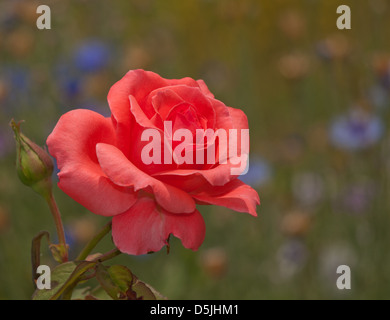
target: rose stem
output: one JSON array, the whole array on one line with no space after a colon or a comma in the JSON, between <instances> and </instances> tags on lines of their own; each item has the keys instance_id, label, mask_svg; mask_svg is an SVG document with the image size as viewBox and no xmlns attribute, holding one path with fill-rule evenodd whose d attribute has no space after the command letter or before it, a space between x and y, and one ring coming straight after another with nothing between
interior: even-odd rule
<instances>
[{"instance_id":1,"label":"rose stem","mask_svg":"<svg viewBox=\"0 0 390 320\"><path fill-rule=\"evenodd\" d=\"M68 260L68 251L65 238L65 234L63 225L60 212L52 192L50 192L45 198L48 204L53 217L56 227L59 243L59 244L63 246L66 254L64 258L64 262Z\"/></svg>"},{"instance_id":2,"label":"rose stem","mask_svg":"<svg viewBox=\"0 0 390 320\"><path fill-rule=\"evenodd\" d=\"M94 259L93 261L99 262L103 262L111 259L121 254L122 252L118 250L120 249L115 248L100 256Z\"/></svg>"},{"instance_id":3,"label":"rose stem","mask_svg":"<svg viewBox=\"0 0 390 320\"><path fill-rule=\"evenodd\" d=\"M111 230L112 223L111 221L105 225L98 234L96 234L84 248L81 252L76 259L78 261L85 260L90 253L95 247L102 238Z\"/></svg>"}]
</instances>

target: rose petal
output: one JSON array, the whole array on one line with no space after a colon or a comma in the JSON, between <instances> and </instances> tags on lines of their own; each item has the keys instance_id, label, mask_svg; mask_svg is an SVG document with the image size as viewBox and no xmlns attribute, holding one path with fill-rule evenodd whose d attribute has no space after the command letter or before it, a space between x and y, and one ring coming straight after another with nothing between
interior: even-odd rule
<instances>
[{"instance_id":1,"label":"rose petal","mask_svg":"<svg viewBox=\"0 0 390 320\"><path fill-rule=\"evenodd\" d=\"M246 212L254 216L257 216L256 210L256 206L260 204L260 200L258 195L256 191L252 188L241 181L237 179L230 182L222 187L214 187L210 186L207 188L203 188L198 192L192 193L192 196L202 204L209 204L223 206L239 212Z\"/></svg>"},{"instance_id":2,"label":"rose petal","mask_svg":"<svg viewBox=\"0 0 390 320\"><path fill-rule=\"evenodd\" d=\"M120 215L114 217L112 223L112 232L113 240L118 249L123 252L128 254L137 255L158 251L164 246L168 244L168 237L171 234L181 239L184 247L194 250L197 250L204 240L205 234L205 223L200 213L196 210L190 214L172 214L167 212L161 208L158 208L153 200L145 197L138 200L136 204L128 211Z\"/></svg>"},{"instance_id":3,"label":"rose petal","mask_svg":"<svg viewBox=\"0 0 390 320\"><path fill-rule=\"evenodd\" d=\"M160 172L153 174L153 177L162 181L166 181L166 179L176 180L174 185L178 187L184 187L188 179L191 179L194 188L185 189L187 191L191 191L198 188L206 183L215 186L223 186L234 178L231 174L231 166L227 164L225 165L219 165L214 168L206 170L182 169L171 170Z\"/></svg>"},{"instance_id":4,"label":"rose petal","mask_svg":"<svg viewBox=\"0 0 390 320\"><path fill-rule=\"evenodd\" d=\"M248 124L248 120L246 115L242 110L230 107L227 107L228 110L230 114L232 121L232 128L238 129L239 130L244 129L248 129L249 128Z\"/></svg>"},{"instance_id":5,"label":"rose petal","mask_svg":"<svg viewBox=\"0 0 390 320\"><path fill-rule=\"evenodd\" d=\"M96 147L97 156L102 169L107 175L116 185L124 187L134 187L135 192L142 189L152 193L155 197L157 202L166 210L173 213L192 213L195 209L195 202L187 193L177 188L162 182L152 177L140 170L130 162L120 150L111 145L100 143Z\"/></svg>"},{"instance_id":6,"label":"rose petal","mask_svg":"<svg viewBox=\"0 0 390 320\"><path fill-rule=\"evenodd\" d=\"M181 103L185 102L180 96L171 89L162 89L164 90L159 90L156 94L152 94L149 96L152 104L157 113L161 115L162 120L165 120L168 114L172 108Z\"/></svg>"},{"instance_id":7,"label":"rose petal","mask_svg":"<svg viewBox=\"0 0 390 320\"><path fill-rule=\"evenodd\" d=\"M157 128L153 122L147 117L144 111L140 106L134 96L130 95L129 97L130 105L130 110L135 119L136 123L140 126L144 128L153 128L159 130L162 128Z\"/></svg>"},{"instance_id":8,"label":"rose petal","mask_svg":"<svg viewBox=\"0 0 390 320\"><path fill-rule=\"evenodd\" d=\"M169 85L167 81L155 73L142 70L131 70L124 77L112 86L108 94L108 101L112 113L117 122L126 123L130 117L130 113L129 96L132 95L139 103L151 92L156 89Z\"/></svg>"},{"instance_id":9,"label":"rose petal","mask_svg":"<svg viewBox=\"0 0 390 320\"><path fill-rule=\"evenodd\" d=\"M212 99L214 99L214 95L211 93L206 84L203 80L197 80L197 82L199 86L199 87L203 93L207 96Z\"/></svg>"},{"instance_id":10,"label":"rose petal","mask_svg":"<svg viewBox=\"0 0 390 320\"><path fill-rule=\"evenodd\" d=\"M136 202L136 197L132 189L128 188L122 188L112 183L106 176L101 169L97 159L95 145L100 142L115 144L115 135L110 118L105 118L99 114L89 110L73 110L63 115L50 135L47 140L50 154L56 158L58 166L60 170L58 186L68 195L91 211L99 215L110 216L122 213L130 208Z\"/></svg>"},{"instance_id":11,"label":"rose petal","mask_svg":"<svg viewBox=\"0 0 390 320\"><path fill-rule=\"evenodd\" d=\"M111 87L108 96L108 100L112 114L117 122L125 123L129 117L129 102L128 98L131 94L138 102L142 107L144 104L144 100L153 90L160 88L179 85L191 87L200 88L206 93L205 85L190 78L176 79L165 79L155 73L142 70L131 70L120 80ZM153 108L148 108L143 110L149 119L153 116L154 112Z\"/></svg>"},{"instance_id":12,"label":"rose petal","mask_svg":"<svg viewBox=\"0 0 390 320\"><path fill-rule=\"evenodd\" d=\"M198 88L180 85L169 87L173 91L179 96L187 103L191 104L197 111L201 115L208 121L207 128L215 128L216 120L220 115L217 117L217 113L212 104L209 98Z\"/></svg>"},{"instance_id":13,"label":"rose petal","mask_svg":"<svg viewBox=\"0 0 390 320\"><path fill-rule=\"evenodd\" d=\"M112 86L108 94L108 101L112 114L112 120L116 131L118 148L127 156L131 155L132 149L129 140L131 136L131 131L134 124L130 109L130 103L129 96L133 96L136 101L139 102L143 100L152 91L168 84L165 79L152 72L147 72L143 70L131 70L124 77Z\"/></svg>"}]
</instances>

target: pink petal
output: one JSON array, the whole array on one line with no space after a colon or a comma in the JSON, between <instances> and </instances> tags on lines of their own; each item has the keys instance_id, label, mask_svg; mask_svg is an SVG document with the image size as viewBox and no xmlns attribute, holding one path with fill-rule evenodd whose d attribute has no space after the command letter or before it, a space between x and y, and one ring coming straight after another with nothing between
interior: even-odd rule
<instances>
[{"instance_id":1,"label":"pink petal","mask_svg":"<svg viewBox=\"0 0 390 320\"><path fill-rule=\"evenodd\" d=\"M178 86L176 85L200 88L206 92L205 85L190 78L176 79L165 79L153 72L141 70L130 70L123 78L113 85L108 94L108 100L111 111L116 121L122 123L126 122L129 117L129 103L128 98L131 94L136 99L141 106L144 106L144 101L150 93L156 89L171 86ZM148 118L152 117L154 113L153 108L149 108L144 111Z\"/></svg>"},{"instance_id":2,"label":"pink petal","mask_svg":"<svg viewBox=\"0 0 390 320\"><path fill-rule=\"evenodd\" d=\"M139 255L158 251L164 246L168 244L168 237L171 234L181 239L184 247L194 250L197 250L204 240L205 234L205 223L200 213L196 210L190 214L171 214L162 209L157 207L155 202L149 198L145 197L139 199L135 205L128 211L120 215L114 217L112 223L112 230L113 240L118 249L125 253L133 255Z\"/></svg>"},{"instance_id":3,"label":"pink petal","mask_svg":"<svg viewBox=\"0 0 390 320\"><path fill-rule=\"evenodd\" d=\"M223 206L239 212L247 212L253 216L257 216L256 210L256 206L260 204L260 200L258 195L256 191L252 188L241 181L236 179L222 187L215 187L209 186L208 188L204 188L197 192L192 193L192 196L202 204L207 204Z\"/></svg>"},{"instance_id":4,"label":"pink petal","mask_svg":"<svg viewBox=\"0 0 390 320\"><path fill-rule=\"evenodd\" d=\"M112 113L117 122L123 123L127 122L130 117L130 113L129 96L132 95L140 103L149 93L158 88L169 85L167 81L156 74L152 72L147 72L143 70L131 70L124 77L112 86L108 94L108 100L110 107Z\"/></svg>"},{"instance_id":5,"label":"pink petal","mask_svg":"<svg viewBox=\"0 0 390 320\"><path fill-rule=\"evenodd\" d=\"M213 106L210 100L199 88L180 85L169 87L173 91L179 96L186 102L192 105L197 111L201 115L208 121L207 128L214 128L216 124L216 118L219 116Z\"/></svg>"},{"instance_id":6,"label":"pink petal","mask_svg":"<svg viewBox=\"0 0 390 320\"><path fill-rule=\"evenodd\" d=\"M216 186L223 186L234 178L231 174L231 167L228 163L224 165L219 165L214 168L205 170L187 169L181 169L171 170L160 172L153 174L153 177L162 181L166 181L171 180L176 184L173 185L178 186L184 186L188 180L191 180L190 189L184 189L188 191L196 189L203 185L207 183Z\"/></svg>"},{"instance_id":7,"label":"pink petal","mask_svg":"<svg viewBox=\"0 0 390 320\"><path fill-rule=\"evenodd\" d=\"M228 110L232 119L233 125L232 127L239 130L243 129L247 129L249 128L248 124L248 120L246 115L245 114L242 110L230 107L227 107Z\"/></svg>"},{"instance_id":8,"label":"pink petal","mask_svg":"<svg viewBox=\"0 0 390 320\"><path fill-rule=\"evenodd\" d=\"M136 123L142 127L145 128L164 129L162 128L157 128L153 122L147 117L144 111L140 106L138 102L135 98L135 97L131 95L129 96L130 106L130 110L135 119Z\"/></svg>"},{"instance_id":9,"label":"pink petal","mask_svg":"<svg viewBox=\"0 0 390 320\"><path fill-rule=\"evenodd\" d=\"M96 156L96 144L102 142L111 144L115 144L115 137L112 125L111 120L89 110L74 110L67 113L61 117L53 131L47 139L47 144L49 148L49 152L57 159L57 163L60 170L59 177L59 187L68 195L91 211L99 215L110 216L122 213L130 208L136 202L136 196L131 188L122 188L112 183L106 176L101 169Z\"/></svg>"},{"instance_id":10,"label":"pink petal","mask_svg":"<svg viewBox=\"0 0 390 320\"><path fill-rule=\"evenodd\" d=\"M168 114L172 108L181 103L185 101L176 93L171 89L161 89L163 90L158 90L156 94L151 94L149 97L154 108L161 116L162 119L165 120Z\"/></svg>"},{"instance_id":11,"label":"pink petal","mask_svg":"<svg viewBox=\"0 0 390 320\"><path fill-rule=\"evenodd\" d=\"M197 80L197 82L199 86L199 87L203 93L207 96L212 99L214 99L214 95L211 93L206 84L203 80Z\"/></svg>"},{"instance_id":12,"label":"pink petal","mask_svg":"<svg viewBox=\"0 0 390 320\"><path fill-rule=\"evenodd\" d=\"M220 129L221 128L227 130L234 128L233 123L229 109L225 104L218 100L214 99L210 99L210 100L217 115L216 119L216 123L215 125L216 129Z\"/></svg>"},{"instance_id":13,"label":"pink petal","mask_svg":"<svg viewBox=\"0 0 390 320\"><path fill-rule=\"evenodd\" d=\"M168 85L165 79L154 73L141 70L133 70L135 71L130 71L120 80L112 86L108 94L108 101L112 114L112 119L116 131L118 148L128 157L132 151L131 145L129 142L131 136L131 132L134 122L130 109L130 105L129 96L133 96L136 101L139 102L145 99L150 92L162 86Z\"/></svg>"},{"instance_id":14,"label":"pink petal","mask_svg":"<svg viewBox=\"0 0 390 320\"><path fill-rule=\"evenodd\" d=\"M142 70L131 70L124 77L112 86L108 94L108 101L112 114L112 120L115 128L117 139L117 146L127 157L131 158L133 149L129 142L130 138L134 137L133 131L138 129L139 126L132 115L130 108L130 102L129 97L133 95L133 100L136 101L145 117L152 120L153 125L158 127L161 122L156 116L156 112L151 103L147 103L147 99L154 90L172 86L185 86L199 88L200 84L196 81L190 78L176 79L165 79L155 73ZM136 159L131 159L136 162ZM141 165L139 162L137 165ZM148 168L142 168L145 170Z\"/></svg>"},{"instance_id":15,"label":"pink petal","mask_svg":"<svg viewBox=\"0 0 390 320\"><path fill-rule=\"evenodd\" d=\"M97 155L102 169L105 172L112 182L119 186L126 187L134 187L135 192L142 189L153 194L158 204L168 211L174 213L192 213L195 209L195 202L187 193L177 188L162 182L145 173L136 167L133 163L129 161L121 151L112 145L101 143L96 146Z\"/></svg>"}]
</instances>

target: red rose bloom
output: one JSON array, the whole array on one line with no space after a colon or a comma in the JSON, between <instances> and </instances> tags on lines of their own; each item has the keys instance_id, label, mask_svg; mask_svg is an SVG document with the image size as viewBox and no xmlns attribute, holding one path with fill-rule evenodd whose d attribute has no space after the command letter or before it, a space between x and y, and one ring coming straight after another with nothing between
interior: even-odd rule
<instances>
[{"instance_id":1,"label":"red rose bloom","mask_svg":"<svg viewBox=\"0 0 390 320\"><path fill-rule=\"evenodd\" d=\"M164 137L164 123L171 122L173 130L188 129L194 136L197 129L222 129L226 131L233 129L248 129L247 116L240 110L228 107L214 98L203 81L186 78L178 80L167 80L154 73L141 70L129 71L123 78L112 87L108 95L108 101L112 114L111 118L106 118L97 113L87 110L73 110L63 115L47 140L49 151L57 160L59 171L59 187L72 198L94 213L105 216L113 216L112 225L112 234L115 245L123 252L136 255L159 250L167 243L170 233L179 238L185 247L195 250L202 244L205 234L205 226L203 218L196 208L196 204L212 204L226 207L241 212L248 212L256 217L256 205L260 203L257 192L239 180L232 172L233 164L229 161L221 162L217 156L222 153L220 143L216 142L216 162L177 163L175 156L171 162L157 162L146 164L142 156L143 150L150 142L144 141L143 132L148 129L153 129ZM161 138L162 161L166 152L166 142ZM199 141L194 140L193 151L199 148ZM175 141L173 147L179 144Z\"/></svg>"}]
</instances>

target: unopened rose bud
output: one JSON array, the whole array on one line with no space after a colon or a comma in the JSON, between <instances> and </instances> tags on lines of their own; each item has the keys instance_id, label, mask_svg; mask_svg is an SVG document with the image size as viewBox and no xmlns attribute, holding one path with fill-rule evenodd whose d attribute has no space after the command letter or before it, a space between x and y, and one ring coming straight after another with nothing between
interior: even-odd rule
<instances>
[{"instance_id":1,"label":"unopened rose bud","mask_svg":"<svg viewBox=\"0 0 390 320\"><path fill-rule=\"evenodd\" d=\"M51 178L53 170L53 162L52 160L46 151L37 145L20 132L20 122L18 123L11 119L10 125L13 129L16 142L17 151L16 164L18 175L22 183L30 187L35 191L45 197L50 194L52 185Z\"/></svg>"}]
</instances>

